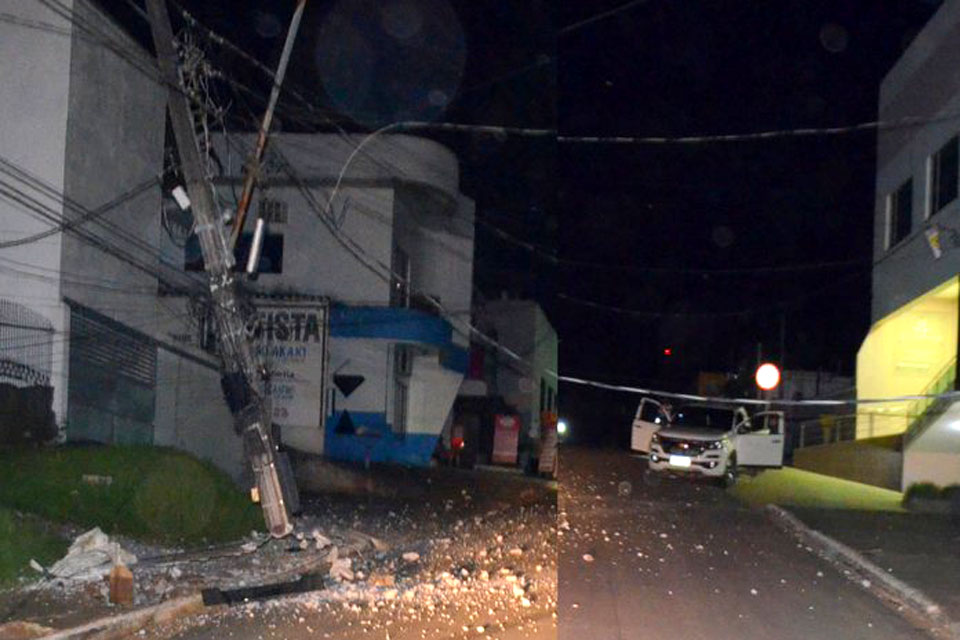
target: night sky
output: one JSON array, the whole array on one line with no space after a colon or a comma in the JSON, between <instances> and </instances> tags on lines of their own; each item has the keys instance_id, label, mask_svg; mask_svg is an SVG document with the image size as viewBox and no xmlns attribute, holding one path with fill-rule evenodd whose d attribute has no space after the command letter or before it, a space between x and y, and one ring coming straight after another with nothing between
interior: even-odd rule
<instances>
[{"instance_id":1,"label":"night sky","mask_svg":"<svg viewBox=\"0 0 960 640\"><path fill-rule=\"evenodd\" d=\"M689 390L697 371L749 371L761 342L764 356L792 367L852 373L856 351L868 328L876 133L691 145L597 145L484 134L430 134L456 150L462 163L462 190L477 201L476 286L488 298L508 293L539 299L559 333L561 371L566 374L674 390ZM325 2L310 0L288 79L348 131L365 132L399 118L556 129L566 135L691 136L848 125L876 119L879 82L940 3L934 1L780 0L776 2L648 0L570 31L565 28L624 4L620 2L478 2L431 0ZM241 1L207 2L185 2L200 20L237 42L270 67L276 66L293 3ZM561 390L561 410L582 422L594 416L617 423L636 400L567 386ZM318 122L281 100L280 125L285 130L331 131L329 124ZM269 86L233 55L215 49L210 56L222 68L238 70L265 95ZM228 94L236 103L233 126L246 126L262 108L252 96ZM146 25L117 2L107 6L146 39ZM504 232L539 249L522 248L502 238ZM769 269L790 265L816 265L796 272Z\"/></svg>"},{"instance_id":2,"label":"night sky","mask_svg":"<svg viewBox=\"0 0 960 640\"><path fill-rule=\"evenodd\" d=\"M555 302L551 307L563 337L597 349L562 351L564 368L658 388L688 391L697 370L752 372L759 342L765 358L782 361L789 368L824 369L852 374L856 351L869 326L869 261L871 256L876 133L870 132L847 135L748 142L628 147L565 145L559 149L562 183L560 252L601 262L676 269L733 269L853 261L845 266L789 272L764 270L732 274L641 272L569 268L556 277L557 286L573 296L632 310L677 315L627 315ZM847 125L876 119L879 82L936 8L938 3L786 0L781 2L647 2L563 36L559 41L560 128L564 133L653 136L690 136ZM616 406L612 420L633 408L635 400L567 389L571 410L583 421L597 406ZM560 24L572 24L613 3L561 13Z\"/></svg>"}]
</instances>

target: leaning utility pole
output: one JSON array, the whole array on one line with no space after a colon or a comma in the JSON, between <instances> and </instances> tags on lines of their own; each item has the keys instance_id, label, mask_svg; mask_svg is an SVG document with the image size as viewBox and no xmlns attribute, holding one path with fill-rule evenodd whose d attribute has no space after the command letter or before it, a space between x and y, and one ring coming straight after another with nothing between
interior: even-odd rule
<instances>
[{"instance_id":1,"label":"leaning utility pole","mask_svg":"<svg viewBox=\"0 0 960 640\"><path fill-rule=\"evenodd\" d=\"M297 5L286 38L265 113L263 117L255 148L247 161L246 174L239 203L237 207L235 223L230 238L230 246L234 247L243 229L247 214L252 198L268 136L279 95L306 3L306 0L298 0ZM254 245L261 236L264 222L261 218L258 222ZM251 256L255 253L251 249Z\"/></svg>"},{"instance_id":2,"label":"leaning utility pole","mask_svg":"<svg viewBox=\"0 0 960 640\"><path fill-rule=\"evenodd\" d=\"M272 436L272 419L269 403L262 390L266 373L249 339L232 269L235 263L232 251L228 247L223 221L213 197L212 188L203 171L187 95L183 91L178 69L179 61L174 45L174 37L165 0L146 0L161 77L168 88L168 109L189 197L196 222L196 230L209 280L218 332L219 345L224 364L224 388L243 441L245 454L251 464L267 526L273 536L282 538L293 530L288 504L296 501L296 489L291 480L284 481L278 465L277 449Z\"/></svg>"}]
</instances>

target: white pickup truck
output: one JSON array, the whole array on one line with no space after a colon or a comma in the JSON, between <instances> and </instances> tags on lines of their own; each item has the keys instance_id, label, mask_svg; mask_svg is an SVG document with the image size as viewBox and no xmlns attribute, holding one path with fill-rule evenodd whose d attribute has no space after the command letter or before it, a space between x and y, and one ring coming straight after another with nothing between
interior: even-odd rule
<instances>
[{"instance_id":1,"label":"white pickup truck","mask_svg":"<svg viewBox=\"0 0 960 640\"><path fill-rule=\"evenodd\" d=\"M739 467L781 467L785 444L783 411L765 411L749 414L745 408L703 404L691 404L672 411L654 399L644 398L640 403L633 425L631 444L633 450L648 454L648 467L653 471L690 473L716 479L727 486L736 482Z\"/></svg>"}]
</instances>

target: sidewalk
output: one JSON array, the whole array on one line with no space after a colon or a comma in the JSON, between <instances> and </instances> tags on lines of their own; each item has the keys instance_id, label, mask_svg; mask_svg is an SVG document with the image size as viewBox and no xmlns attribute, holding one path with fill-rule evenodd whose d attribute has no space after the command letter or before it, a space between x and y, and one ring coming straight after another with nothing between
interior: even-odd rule
<instances>
[{"instance_id":1,"label":"sidewalk","mask_svg":"<svg viewBox=\"0 0 960 640\"><path fill-rule=\"evenodd\" d=\"M922 592L941 606L945 614L953 620L960 620L960 519L948 515L823 509L803 507L788 507L804 524L854 549L884 570Z\"/></svg>"}]
</instances>

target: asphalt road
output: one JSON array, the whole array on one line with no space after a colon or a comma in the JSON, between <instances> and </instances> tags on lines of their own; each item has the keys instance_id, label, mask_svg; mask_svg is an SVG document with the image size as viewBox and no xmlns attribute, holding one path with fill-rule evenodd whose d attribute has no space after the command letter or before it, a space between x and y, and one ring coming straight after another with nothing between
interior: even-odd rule
<instances>
[{"instance_id":1,"label":"asphalt road","mask_svg":"<svg viewBox=\"0 0 960 640\"><path fill-rule=\"evenodd\" d=\"M646 472L646 462L623 451L565 448L560 456L558 638L637 639L800 639L875 640L929 638L861 587L774 527L762 512L744 507L718 487L684 478L663 477Z\"/></svg>"}]
</instances>

